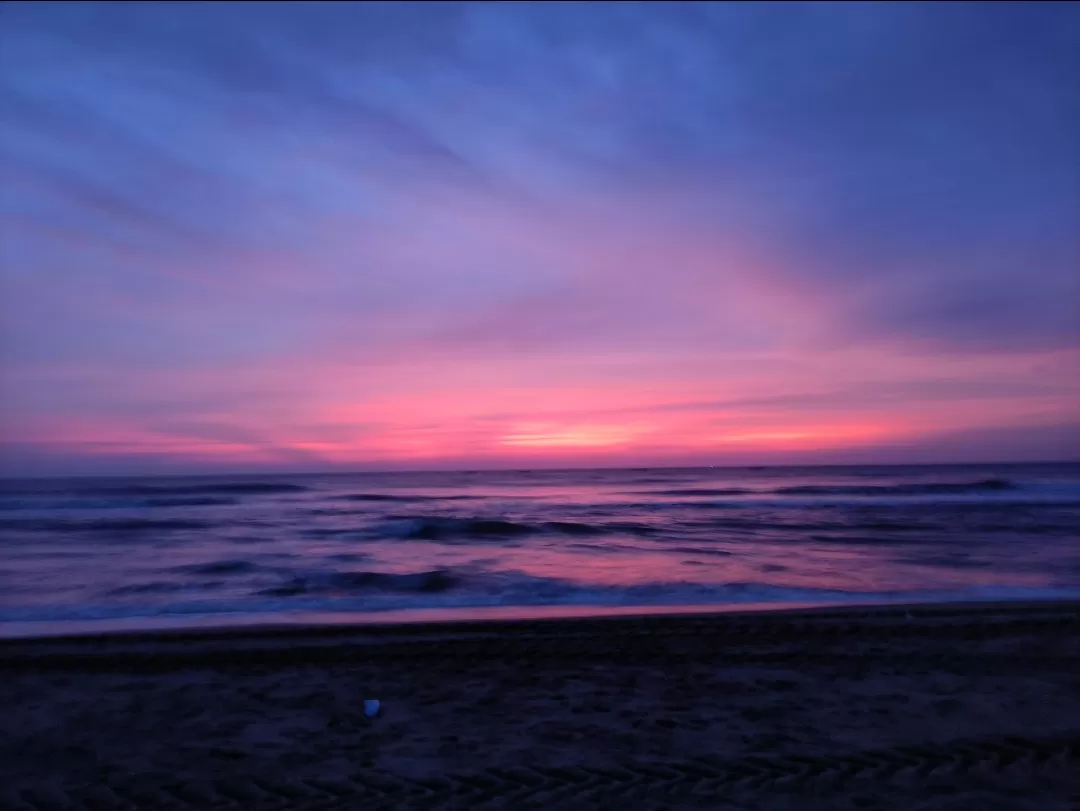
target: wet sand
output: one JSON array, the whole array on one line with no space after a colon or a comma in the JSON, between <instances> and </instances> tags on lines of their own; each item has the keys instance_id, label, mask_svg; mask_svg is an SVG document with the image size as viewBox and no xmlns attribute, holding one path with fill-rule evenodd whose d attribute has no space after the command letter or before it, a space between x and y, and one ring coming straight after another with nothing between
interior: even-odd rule
<instances>
[{"instance_id":1,"label":"wet sand","mask_svg":"<svg viewBox=\"0 0 1080 811\"><path fill-rule=\"evenodd\" d=\"M1077 602L677 616L179 632L0 642L0 762L5 770L0 809L137 808L217 809L490 808L1001 809L1076 810L1080 802L1080 695L1080 606ZM366 720L363 700L380 699L384 716Z\"/></svg>"}]
</instances>

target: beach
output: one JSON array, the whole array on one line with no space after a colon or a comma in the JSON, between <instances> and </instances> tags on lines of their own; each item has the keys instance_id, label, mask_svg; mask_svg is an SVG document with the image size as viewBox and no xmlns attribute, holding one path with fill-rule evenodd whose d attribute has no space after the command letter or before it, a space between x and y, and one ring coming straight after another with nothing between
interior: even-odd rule
<instances>
[{"instance_id":1,"label":"beach","mask_svg":"<svg viewBox=\"0 0 1080 811\"><path fill-rule=\"evenodd\" d=\"M1046 601L641 616L151 631L3 641L0 752L6 775L0 808L38 811L49 808L210 809L482 808L967 809L1076 809L1080 803L1080 658L1080 603ZM365 699L381 701L381 717L365 718Z\"/></svg>"}]
</instances>

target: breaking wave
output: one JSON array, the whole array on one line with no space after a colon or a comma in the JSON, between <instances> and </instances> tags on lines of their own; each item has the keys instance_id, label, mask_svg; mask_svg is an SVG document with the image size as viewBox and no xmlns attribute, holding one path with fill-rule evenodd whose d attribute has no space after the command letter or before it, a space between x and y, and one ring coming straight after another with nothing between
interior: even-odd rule
<instances>
[{"instance_id":1,"label":"breaking wave","mask_svg":"<svg viewBox=\"0 0 1080 811\"><path fill-rule=\"evenodd\" d=\"M518 606L644 607L773 604L880 604L937 601L964 601L1042 599L1075 599L1080 597L1080 587L1039 587L1003 584L962 588L881 591L788 587L759 582L701 583L661 582L632 586L592 586L563 580L515 575L491 577L472 582L444 569L402 574L371 572L298 576L277 586L238 600L198 598L150 604L129 602L105 604L27 606L5 611L7 621L55 621L119 619L127 617L173 619L198 616L244 619L278 616L282 611L323 612L388 611L406 609L446 609ZM179 591L173 584L147 583L122 587L125 596L151 596L158 590L176 595ZM188 591L195 594L218 584L194 584Z\"/></svg>"},{"instance_id":2,"label":"breaking wave","mask_svg":"<svg viewBox=\"0 0 1080 811\"><path fill-rule=\"evenodd\" d=\"M176 567L173 571L185 574L208 575L250 574L257 571L261 568L250 561L239 559L232 560L222 560Z\"/></svg>"},{"instance_id":3,"label":"breaking wave","mask_svg":"<svg viewBox=\"0 0 1080 811\"><path fill-rule=\"evenodd\" d=\"M404 516L388 516L388 523L380 530L385 534L405 539L435 541L476 540L494 540L516 538L545 533L575 536L594 536L616 534L629 534L646 535L653 531L647 525L630 522L614 522L595 524L564 521L549 521L532 524L493 518L416 517Z\"/></svg>"},{"instance_id":4,"label":"breaking wave","mask_svg":"<svg viewBox=\"0 0 1080 811\"><path fill-rule=\"evenodd\" d=\"M318 594L325 595L373 591L425 594L446 592L458 586L462 582L458 577L444 570L433 570L415 573L395 574L364 571L350 572L312 573L292 576L280 584L257 592L261 596L287 597Z\"/></svg>"}]
</instances>

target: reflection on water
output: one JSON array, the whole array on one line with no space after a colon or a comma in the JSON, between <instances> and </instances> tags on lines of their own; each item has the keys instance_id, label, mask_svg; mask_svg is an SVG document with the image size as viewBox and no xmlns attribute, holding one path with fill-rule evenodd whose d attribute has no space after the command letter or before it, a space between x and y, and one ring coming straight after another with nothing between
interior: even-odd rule
<instances>
[{"instance_id":1,"label":"reflection on water","mask_svg":"<svg viewBox=\"0 0 1080 811\"><path fill-rule=\"evenodd\" d=\"M1080 553L1074 544L1080 519L1080 467L1058 466L677 470L375 475L9 482L0 494L0 569L8 586L0 596L0 616L6 623L80 620L223 622L249 616L294 620L314 613L356 617L369 612L558 609L728 604L1032 597L1080 594Z\"/></svg>"}]
</instances>

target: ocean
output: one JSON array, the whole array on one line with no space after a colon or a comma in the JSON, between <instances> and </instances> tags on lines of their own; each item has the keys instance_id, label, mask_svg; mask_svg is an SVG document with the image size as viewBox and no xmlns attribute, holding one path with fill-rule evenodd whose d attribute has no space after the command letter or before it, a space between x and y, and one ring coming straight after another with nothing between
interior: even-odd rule
<instances>
[{"instance_id":1,"label":"ocean","mask_svg":"<svg viewBox=\"0 0 1080 811\"><path fill-rule=\"evenodd\" d=\"M25 480L0 482L0 635L52 634L78 630L420 618L523 616L755 606L1080 598L1080 464L879 467L648 469Z\"/></svg>"}]
</instances>

